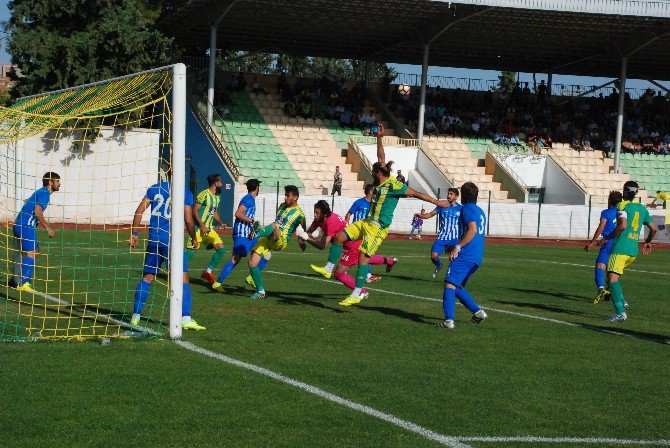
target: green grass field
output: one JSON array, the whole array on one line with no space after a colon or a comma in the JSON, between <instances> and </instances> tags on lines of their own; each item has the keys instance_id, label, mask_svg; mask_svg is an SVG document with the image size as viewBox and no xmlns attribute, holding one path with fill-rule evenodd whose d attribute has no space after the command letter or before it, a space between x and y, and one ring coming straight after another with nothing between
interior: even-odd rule
<instances>
[{"instance_id":1,"label":"green grass field","mask_svg":"<svg viewBox=\"0 0 670 448\"><path fill-rule=\"evenodd\" d=\"M211 292L198 279L212 252L199 252L190 264L195 317L208 330L185 333L183 340L208 351L263 368L442 435L461 440L443 438L441 442L251 370L189 350L167 339L114 340L108 347L97 341L0 343L0 373L4 381L0 401L0 446L40 447L48 446L375 447L412 447L451 446L490 447L543 446L561 447L641 445L647 440L670 446L668 369L670 365L670 306L667 289L670 272L670 251L655 251L650 257L640 257L623 281L626 298L631 305L628 322L613 325L604 320L614 312L610 303L591 304L595 291L592 265L596 255L577 248L497 245L490 239L484 264L467 287L490 316L482 325L471 325L468 311L458 306L455 331L435 328L443 318L441 303L443 281L433 278L427 242L387 241L380 253L401 258L397 268L371 287L371 296L358 307L343 308L336 303L349 293L345 287L312 274L308 264L325 262L326 253L308 249L303 255L293 242L284 253L275 254L264 275L268 298L260 302L247 299L252 290L242 282L249 270L242 264L228 280L226 294ZM116 273L116 287L107 276L101 285L118 294L119 315L132 312L132 290L140 275L141 255L120 255L108 261L127 260L131 274ZM104 266L90 266L89 282L105 276ZM107 251L128 251L110 241Z\"/></svg>"}]
</instances>

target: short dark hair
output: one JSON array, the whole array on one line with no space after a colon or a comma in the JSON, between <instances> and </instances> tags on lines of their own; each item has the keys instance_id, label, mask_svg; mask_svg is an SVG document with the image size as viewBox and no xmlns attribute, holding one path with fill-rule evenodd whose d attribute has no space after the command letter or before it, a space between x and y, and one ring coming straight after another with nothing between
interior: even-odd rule
<instances>
[{"instance_id":1,"label":"short dark hair","mask_svg":"<svg viewBox=\"0 0 670 448\"><path fill-rule=\"evenodd\" d=\"M323 200L319 200L314 206L315 209L319 209L324 216L327 217L331 216L332 212L330 208L330 206L327 201Z\"/></svg>"},{"instance_id":2,"label":"short dark hair","mask_svg":"<svg viewBox=\"0 0 670 448\"><path fill-rule=\"evenodd\" d=\"M247 180L245 184L247 188L248 192L252 192L256 190L259 186L261 182L257 179L254 178Z\"/></svg>"},{"instance_id":3,"label":"short dark hair","mask_svg":"<svg viewBox=\"0 0 670 448\"><path fill-rule=\"evenodd\" d=\"M479 190L475 184L471 182L465 182L461 187L461 201L463 204L472 203L476 203L477 201Z\"/></svg>"},{"instance_id":4,"label":"short dark hair","mask_svg":"<svg viewBox=\"0 0 670 448\"><path fill-rule=\"evenodd\" d=\"M639 184L638 186L637 182L630 180L632 181L629 181L625 182L623 189L623 199L628 200L633 200L637 194L639 189Z\"/></svg>"},{"instance_id":5,"label":"short dark hair","mask_svg":"<svg viewBox=\"0 0 670 448\"><path fill-rule=\"evenodd\" d=\"M285 193L286 194L287 194L291 193L296 196L299 197L299 190L297 186L293 185L287 185L284 187Z\"/></svg>"},{"instance_id":6,"label":"short dark hair","mask_svg":"<svg viewBox=\"0 0 670 448\"><path fill-rule=\"evenodd\" d=\"M364 188L364 192L366 196L367 195L374 189L374 185L372 184L366 184Z\"/></svg>"},{"instance_id":7,"label":"short dark hair","mask_svg":"<svg viewBox=\"0 0 670 448\"><path fill-rule=\"evenodd\" d=\"M622 193L618 191L611 191L608 197L608 206L611 207L616 205L620 203L623 199Z\"/></svg>"},{"instance_id":8,"label":"short dark hair","mask_svg":"<svg viewBox=\"0 0 670 448\"><path fill-rule=\"evenodd\" d=\"M50 181L54 180L58 180L60 179L60 175L55 172L48 172L43 175L42 182L45 187L49 185Z\"/></svg>"},{"instance_id":9,"label":"short dark hair","mask_svg":"<svg viewBox=\"0 0 670 448\"><path fill-rule=\"evenodd\" d=\"M452 187L453 188L448 188L448 192L452 192L453 193L457 196L459 196L459 192L458 188Z\"/></svg>"},{"instance_id":10,"label":"short dark hair","mask_svg":"<svg viewBox=\"0 0 670 448\"><path fill-rule=\"evenodd\" d=\"M209 186L211 186L215 184L216 182L221 181L221 177L220 174L211 174L207 176L207 181Z\"/></svg>"}]
</instances>

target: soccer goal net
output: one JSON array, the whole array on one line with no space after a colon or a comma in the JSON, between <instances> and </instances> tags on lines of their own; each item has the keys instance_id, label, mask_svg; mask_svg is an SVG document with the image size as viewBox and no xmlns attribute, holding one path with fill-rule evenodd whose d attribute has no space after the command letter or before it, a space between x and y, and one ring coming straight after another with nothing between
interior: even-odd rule
<instances>
[{"instance_id":1,"label":"soccer goal net","mask_svg":"<svg viewBox=\"0 0 670 448\"><path fill-rule=\"evenodd\" d=\"M137 335L180 335L183 233L185 109L186 105L185 66L176 65L69 89L19 99L12 107L0 108L0 270L2 285L0 292L0 340L16 339L114 337ZM137 309L136 292L145 272L145 258L151 249L161 262L142 308L139 322L131 317ZM168 248L157 249L148 225L154 214L166 230ZM152 197L145 202L149 189L158 182L167 193L164 198ZM143 202L151 204L143 214L140 226L131 228L137 208ZM133 248L130 243L133 232L139 240Z\"/></svg>"}]
</instances>

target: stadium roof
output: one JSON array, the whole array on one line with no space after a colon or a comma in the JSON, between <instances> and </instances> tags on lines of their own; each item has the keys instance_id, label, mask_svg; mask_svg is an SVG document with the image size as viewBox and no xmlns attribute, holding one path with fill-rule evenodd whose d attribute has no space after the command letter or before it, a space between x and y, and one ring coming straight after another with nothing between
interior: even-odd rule
<instances>
[{"instance_id":1,"label":"stadium roof","mask_svg":"<svg viewBox=\"0 0 670 448\"><path fill-rule=\"evenodd\" d=\"M629 55L628 78L670 80L670 0L480 0L436 1L386 0L377 4L363 0L191 0L185 5L166 15L158 25L182 46L203 49L209 47L210 26L219 21L217 48L328 57L364 59L392 63L421 64L423 43L430 42L429 65L515 71L613 77L619 77L622 56Z\"/></svg>"}]
</instances>

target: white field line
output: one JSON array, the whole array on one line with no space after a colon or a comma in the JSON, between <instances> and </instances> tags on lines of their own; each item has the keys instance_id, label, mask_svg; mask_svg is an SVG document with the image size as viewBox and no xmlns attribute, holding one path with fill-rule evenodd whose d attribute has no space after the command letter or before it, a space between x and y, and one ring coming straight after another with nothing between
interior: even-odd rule
<instances>
[{"instance_id":1,"label":"white field line","mask_svg":"<svg viewBox=\"0 0 670 448\"><path fill-rule=\"evenodd\" d=\"M572 322L540 316L490 307L480 307L489 311L533 319L572 327L583 328L591 330L594 329L592 325ZM366 286L365 289L369 291L375 291L387 294L422 300L442 303L441 299L427 297L384 290L376 288L371 288ZM279 272L265 269L264 272L313 280L316 281L331 283L339 283L339 282L322 278L296 274ZM604 328L597 328L596 331L624 337L637 338L634 336L626 333ZM664 343L670 345L670 339L666 339Z\"/></svg>"},{"instance_id":2,"label":"white field line","mask_svg":"<svg viewBox=\"0 0 670 448\"><path fill-rule=\"evenodd\" d=\"M587 438L565 437L549 437L527 436L514 436L508 437L504 436L498 437L493 436L489 437L484 436L482 437L457 437L458 440L466 442L510 443L516 442L529 443L544 443L585 444L627 445L635 445L670 446L670 440L666 439L650 440L625 439L609 438Z\"/></svg>"},{"instance_id":3,"label":"white field line","mask_svg":"<svg viewBox=\"0 0 670 448\"><path fill-rule=\"evenodd\" d=\"M288 377L276 372L223 355L215 352L210 351L185 341L175 340L176 344L190 351L239 367L252 371L256 373L276 380L307 392L332 402L363 413L381 420L392 424L448 447L459 448L472 448L467 445L458 441L454 438L440 434L418 425L372 408L346 399L330 393L324 390L308 384Z\"/></svg>"}]
</instances>

